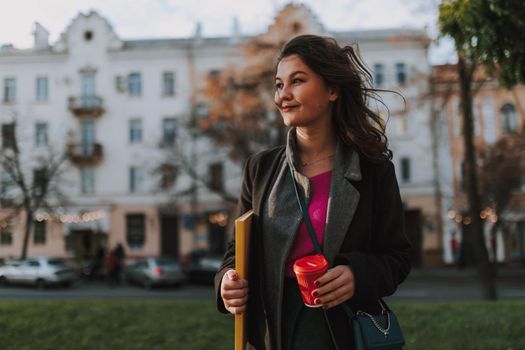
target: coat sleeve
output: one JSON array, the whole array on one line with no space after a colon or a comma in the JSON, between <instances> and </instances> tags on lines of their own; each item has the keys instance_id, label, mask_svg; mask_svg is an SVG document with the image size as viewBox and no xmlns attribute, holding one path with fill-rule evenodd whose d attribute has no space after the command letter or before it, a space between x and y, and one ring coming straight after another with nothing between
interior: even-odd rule
<instances>
[{"instance_id":1,"label":"coat sleeve","mask_svg":"<svg viewBox=\"0 0 525 350\"><path fill-rule=\"evenodd\" d=\"M234 231L233 239L228 243L225 255L224 255L222 264L215 276L214 283L217 307L220 312L224 313L228 313L224 306L224 304L220 292L221 282L224 275L228 270L235 268L235 229ZM243 181L241 189L241 193L235 212L235 219L239 216L252 208L252 196L253 178L251 175L253 172L252 166L253 160L252 162L253 157L249 157L246 163L244 170Z\"/></svg>"},{"instance_id":2,"label":"coat sleeve","mask_svg":"<svg viewBox=\"0 0 525 350\"><path fill-rule=\"evenodd\" d=\"M375 208L371 219L373 223L369 248L367 252L357 251L339 254L334 261L336 265L348 264L354 273L355 284L355 292L350 302L357 305L377 303L378 298L391 295L395 292L398 286L407 276L411 268L410 253L411 247L404 230L404 215L397 181L393 164L386 161L383 166L378 167L375 180L374 196Z\"/></svg>"}]
</instances>

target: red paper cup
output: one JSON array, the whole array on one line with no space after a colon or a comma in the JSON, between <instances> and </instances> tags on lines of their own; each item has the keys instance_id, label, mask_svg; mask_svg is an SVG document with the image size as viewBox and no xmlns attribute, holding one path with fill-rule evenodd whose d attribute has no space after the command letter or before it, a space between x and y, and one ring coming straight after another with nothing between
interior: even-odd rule
<instances>
[{"instance_id":1,"label":"red paper cup","mask_svg":"<svg viewBox=\"0 0 525 350\"><path fill-rule=\"evenodd\" d=\"M293 267L299 286L304 304L309 307L318 307L322 306L314 303L315 298L312 295L312 291L316 289L314 282L326 272L328 267L328 263L324 256L320 254L316 254L314 255L306 256L295 261Z\"/></svg>"}]
</instances>

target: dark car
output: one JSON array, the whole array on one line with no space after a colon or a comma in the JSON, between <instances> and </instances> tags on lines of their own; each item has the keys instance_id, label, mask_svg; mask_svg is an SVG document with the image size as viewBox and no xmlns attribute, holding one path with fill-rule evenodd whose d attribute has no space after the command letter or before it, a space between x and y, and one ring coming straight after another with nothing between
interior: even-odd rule
<instances>
[{"instance_id":1,"label":"dark car","mask_svg":"<svg viewBox=\"0 0 525 350\"><path fill-rule=\"evenodd\" d=\"M208 254L193 254L190 258L188 263L186 267L186 273L190 282L204 284L213 284L215 274L216 274L222 263L223 257L222 255Z\"/></svg>"},{"instance_id":2,"label":"dark car","mask_svg":"<svg viewBox=\"0 0 525 350\"><path fill-rule=\"evenodd\" d=\"M126 280L130 283L134 283L139 284L147 288L151 288L155 286L164 285L181 285L186 279L186 277L179 262L173 259L149 257L147 258L142 258L130 264L126 267L124 272Z\"/></svg>"}]
</instances>

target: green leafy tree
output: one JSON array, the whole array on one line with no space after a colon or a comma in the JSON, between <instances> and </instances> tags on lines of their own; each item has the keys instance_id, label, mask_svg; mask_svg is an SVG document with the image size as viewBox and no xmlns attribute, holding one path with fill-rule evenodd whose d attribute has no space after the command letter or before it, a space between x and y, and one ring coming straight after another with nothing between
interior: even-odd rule
<instances>
[{"instance_id":1,"label":"green leafy tree","mask_svg":"<svg viewBox=\"0 0 525 350\"><path fill-rule=\"evenodd\" d=\"M463 116L467 194L472 225L466 238L473 243L482 285L484 298L490 300L497 299L494 267L490 264L483 234L483 223L480 217L481 205L476 157L473 136L472 80L476 67L482 65L489 74L496 73L501 84L508 88L520 82L525 82L525 43L521 34L525 32L525 7L521 1L511 0L444 0L441 4L439 10L439 22L441 34L450 36L454 40L457 53L461 106L461 112Z\"/></svg>"}]
</instances>

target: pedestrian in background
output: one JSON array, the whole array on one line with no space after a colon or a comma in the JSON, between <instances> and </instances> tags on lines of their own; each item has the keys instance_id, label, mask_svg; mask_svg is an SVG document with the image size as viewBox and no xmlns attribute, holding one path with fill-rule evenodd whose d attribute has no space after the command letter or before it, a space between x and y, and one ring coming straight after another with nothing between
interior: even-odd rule
<instances>
[{"instance_id":1,"label":"pedestrian in background","mask_svg":"<svg viewBox=\"0 0 525 350\"><path fill-rule=\"evenodd\" d=\"M107 268L109 276L109 281L112 286L120 284L120 280L123 266L125 257L125 252L123 247L120 243L109 253L107 260Z\"/></svg>"},{"instance_id":2,"label":"pedestrian in background","mask_svg":"<svg viewBox=\"0 0 525 350\"><path fill-rule=\"evenodd\" d=\"M275 103L289 129L286 145L253 155L247 160L238 208L239 215L253 208L256 213L250 250L250 281L240 279L235 271L235 244L230 242L223 264L215 278L217 304L220 312L236 314L247 312L249 349L352 349L354 342L351 323L341 307L344 302L354 311L381 312L379 298L393 294L411 270L410 246L404 231L402 203L382 119L379 114L369 108L369 99L375 97L370 75L352 46L340 47L334 39L310 35L295 37L283 47L278 60L275 79ZM324 275L316 280L317 288L312 292L317 308L306 307L303 303L292 266L297 259L315 253L294 189L294 180L305 199L315 233L330 267Z\"/></svg>"}]
</instances>

